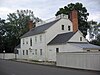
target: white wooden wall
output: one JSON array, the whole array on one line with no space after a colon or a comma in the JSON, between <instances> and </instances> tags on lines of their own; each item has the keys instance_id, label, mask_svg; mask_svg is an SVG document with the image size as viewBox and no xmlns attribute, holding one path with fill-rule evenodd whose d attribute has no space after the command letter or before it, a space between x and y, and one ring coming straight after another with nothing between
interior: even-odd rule
<instances>
[{"instance_id":1,"label":"white wooden wall","mask_svg":"<svg viewBox=\"0 0 100 75\"><path fill-rule=\"evenodd\" d=\"M15 54L13 53L4 53L6 54L0 53L0 59L15 59Z\"/></svg>"},{"instance_id":2,"label":"white wooden wall","mask_svg":"<svg viewBox=\"0 0 100 75\"><path fill-rule=\"evenodd\" d=\"M100 72L100 52L96 53L69 53L65 52L67 53L57 53L57 60L56 58L57 62L57 66L69 67L74 68L86 69L91 70L99 70Z\"/></svg>"}]
</instances>

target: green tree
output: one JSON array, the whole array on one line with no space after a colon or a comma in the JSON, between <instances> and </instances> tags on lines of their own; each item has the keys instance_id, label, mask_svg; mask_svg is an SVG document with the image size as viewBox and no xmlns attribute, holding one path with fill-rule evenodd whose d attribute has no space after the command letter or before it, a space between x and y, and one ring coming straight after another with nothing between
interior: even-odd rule
<instances>
[{"instance_id":1,"label":"green tree","mask_svg":"<svg viewBox=\"0 0 100 75\"><path fill-rule=\"evenodd\" d=\"M3 36L4 42L3 44L5 46L2 48L5 48L6 52L14 52L14 50L15 46L19 44L20 42L20 37L29 30L28 28L28 24L30 20L34 21L32 22L43 21L37 17L34 16L33 11L29 10L17 10L16 13L11 13L8 15L6 16L8 16L7 21L7 23L6 24L2 26L4 28L5 32L3 30L4 35L3 33L4 37Z\"/></svg>"},{"instance_id":2,"label":"green tree","mask_svg":"<svg viewBox=\"0 0 100 75\"><path fill-rule=\"evenodd\" d=\"M4 40L5 30L4 26L5 24L5 20L4 20L0 18L0 52L3 52L4 48L5 50L4 45Z\"/></svg>"},{"instance_id":3,"label":"green tree","mask_svg":"<svg viewBox=\"0 0 100 75\"><path fill-rule=\"evenodd\" d=\"M60 8L58 12L55 14L56 16L60 14L65 14L70 15L70 12L75 9L76 10L78 11L78 18L79 30L81 30L81 31L84 35L85 36L87 32L87 28L91 27L88 25L87 19L89 18L87 18L89 15L89 13L88 13L86 8L84 7L82 3L77 3L73 4L75 3L71 3L66 6L63 7L65 8Z\"/></svg>"},{"instance_id":4,"label":"green tree","mask_svg":"<svg viewBox=\"0 0 100 75\"><path fill-rule=\"evenodd\" d=\"M93 40L89 43L100 46L100 35L99 33L96 40Z\"/></svg>"}]
</instances>

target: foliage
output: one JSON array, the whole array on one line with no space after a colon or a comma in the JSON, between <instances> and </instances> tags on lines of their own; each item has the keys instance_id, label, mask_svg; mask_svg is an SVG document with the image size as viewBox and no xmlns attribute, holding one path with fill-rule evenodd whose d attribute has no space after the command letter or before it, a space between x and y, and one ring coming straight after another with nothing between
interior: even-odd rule
<instances>
[{"instance_id":1,"label":"foliage","mask_svg":"<svg viewBox=\"0 0 100 75\"><path fill-rule=\"evenodd\" d=\"M58 12L57 11L56 16L60 14L65 14L70 15L70 12L74 9L78 11L78 20L79 28L84 35L86 35L87 31L86 33L87 29L88 27L89 29L89 26L87 20L89 18L87 18L89 15L89 13L88 13L86 8L84 7L83 7L82 3L74 3L76 4L71 3L66 6L63 7L65 8L60 8Z\"/></svg>"},{"instance_id":2,"label":"foliage","mask_svg":"<svg viewBox=\"0 0 100 75\"><path fill-rule=\"evenodd\" d=\"M96 45L99 45L100 47L100 33L97 37L97 40L93 40L89 43Z\"/></svg>"},{"instance_id":3,"label":"foliage","mask_svg":"<svg viewBox=\"0 0 100 75\"><path fill-rule=\"evenodd\" d=\"M8 16L6 24L5 21L0 19L0 51L3 52L1 51L6 50L6 52L14 52L14 48L20 43L20 37L29 30L28 28L28 24L29 20L31 20L35 22L39 21L43 21L37 17L34 16L33 11L29 10L17 10L17 12L15 13L8 13L10 14L6 16Z\"/></svg>"},{"instance_id":4,"label":"foliage","mask_svg":"<svg viewBox=\"0 0 100 75\"><path fill-rule=\"evenodd\" d=\"M4 36L2 35L5 35L5 30L4 26L5 24L5 20L4 20L0 18L0 51L1 53L4 49Z\"/></svg>"}]
</instances>

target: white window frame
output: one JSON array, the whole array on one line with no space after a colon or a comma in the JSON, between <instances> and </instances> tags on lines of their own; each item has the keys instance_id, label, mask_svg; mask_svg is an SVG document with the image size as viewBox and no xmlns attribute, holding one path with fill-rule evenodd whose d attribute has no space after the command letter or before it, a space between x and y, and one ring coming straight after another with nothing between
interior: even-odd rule
<instances>
[{"instance_id":1,"label":"white window frame","mask_svg":"<svg viewBox=\"0 0 100 75\"><path fill-rule=\"evenodd\" d=\"M40 55L44 54L43 53L41 48L40 51Z\"/></svg>"},{"instance_id":2,"label":"white window frame","mask_svg":"<svg viewBox=\"0 0 100 75\"><path fill-rule=\"evenodd\" d=\"M40 35L40 42L42 42L42 35Z\"/></svg>"},{"instance_id":3,"label":"white window frame","mask_svg":"<svg viewBox=\"0 0 100 75\"><path fill-rule=\"evenodd\" d=\"M35 49L35 55L37 55L37 49Z\"/></svg>"},{"instance_id":4,"label":"white window frame","mask_svg":"<svg viewBox=\"0 0 100 75\"><path fill-rule=\"evenodd\" d=\"M37 36L35 36L35 43L37 43Z\"/></svg>"},{"instance_id":5,"label":"white window frame","mask_svg":"<svg viewBox=\"0 0 100 75\"><path fill-rule=\"evenodd\" d=\"M30 46L32 46L32 38L30 38Z\"/></svg>"}]
</instances>

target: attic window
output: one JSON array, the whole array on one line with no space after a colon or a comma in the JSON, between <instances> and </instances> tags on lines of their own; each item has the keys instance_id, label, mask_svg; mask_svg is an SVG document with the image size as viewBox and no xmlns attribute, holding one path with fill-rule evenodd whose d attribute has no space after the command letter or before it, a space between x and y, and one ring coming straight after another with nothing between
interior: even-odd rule
<instances>
[{"instance_id":1,"label":"attic window","mask_svg":"<svg viewBox=\"0 0 100 75\"><path fill-rule=\"evenodd\" d=\"M59 48L56 48L56 53L59 53Z\"/></svg>"},{"instance_id":2,"label":"attic window","mask_svg":"<svg viewBox=\"0 0 100 75\"><path fill-rule=\"evenodd\" d=\"M64 25L62 25L62 30L64 30Z\"/></svg>"},{"instance_id":3,"label":"attic window","mask_svg":"<svg viewBox=\"0 0 100 75\"><path fill-rule=\"evenodd\" d=\"M68 31L70 31L70 26L68 26Z\"/></svg>"},{"instance_id":4,"label":"attic window","mask_svg":"<svg viewBox=\"0 0 100 75\"><path fill-rule=\"evenodd\" d=\"M82 37L80 37L80 41L82 41Z\"/></svg>"}]
</instances>

